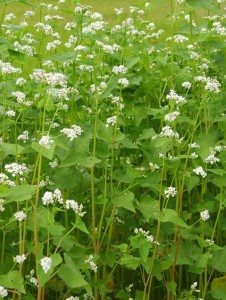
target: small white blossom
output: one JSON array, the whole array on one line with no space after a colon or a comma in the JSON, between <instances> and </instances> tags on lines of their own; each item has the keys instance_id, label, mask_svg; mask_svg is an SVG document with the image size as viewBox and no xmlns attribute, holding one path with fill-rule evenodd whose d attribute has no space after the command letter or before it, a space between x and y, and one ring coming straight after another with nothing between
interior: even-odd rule
<instances>
[{"instance_id":1,"label":"small white blossom","mask_svg":"<svg viewBox=\"0 0 226 300\"><path fill-rule=\"evenodd\" d=\"M76 297L73 296L71 296L65 299L66 300L79 300L79 297L75 296Z\"/></svg>"},{"instance_id":2,"label":"small white blossom","mask_svg":"<svg viewBox=\"0 0 226 300\"><path fill-rule=\"evenodd\" d=\"M19 263L17 264L22 264L27 258L25 254L21 254L23 255L16 255L14 258L14 262Z\"/></svg>"},{"instance_id":3,"label":"small white blossom","mask_svg":"<svg viewBox=\"0 0 226 300\"><path fill-rule=\"evenodd\" d=\"M44 272L45 273L46 273L51 269L52 265L52 259L48 257L45 257L41 259L40 262L42 269Z\"/></svg>"},{"instance_id":4,"label":"small white blossom","mask_svg":"<svg viewBox=\"0 0 226 300\"><path fill-rule=\"evenodd\" d=\"M214 154L210 154L206 159L205 157L205 162L211 164L212 165L217 162L220 162L220 159L216 157L215 156Z\"/></svg>"},{"instance_id":5,"label":"small white blossom","mask_svg":"<svg viewBox=\"0 0 226 300\"><path fill-rule=\"evenodd\" d=\"M55 204L54 203L54 197L52 192L46 191L43 196L42 199L43 205Z\"/></svg>"},{"instance_id":6,"label":"small white blossom","mask_svg":"<svg viewBox=\"0 0 226 300\"><path fill-rule=\"evenodd\" d=\"M6 115L9 117L13 117L17 114L16 113L14 110L10 109L6 111Z\"/></svg>"},{"instance_id":7,"label":"small white blossom","mask_svg":"<svg viewBox=\"0 0 226 300\"><path fill-rule=\"evenodd\" d=\"M191 83L189 82L183 82L182 84L182 88L183 87L187 89L190 89L191 87Z\"/></svg>"},{"instance_id":8,"label":"small white blossom","mask_svg":"<svg viewBox=\"0 0 226 300\"><path fill-rule=\"evenodd\" d=\"M22 211L19 211L14 214L14 215L17 221L18 220L20 222L21 222L25 219L27 218L27 214Z\"/></svg>"},{"instance_id":9,"label":"small white blossom","mask_svg":"<svg viewBox=\"0 0 226 300\"><path fill-rule=\"evenodd\" d=\"M29 138L28 134L29 136L29 132L27 131L25 131L17 137L17 140L21 140L25 143Z\"/></svg>"},{"instance_id":10,"label":"small white blossom","mask_svg":"<svg viewBox=\"0 0 226 300\"><path fill-rule=\"evenodd\" d=\"M209 211L207 210L203 210L205 211L200 212L200 216L203 221L207 221L210 217Z\"/></svg>"},{"instance_id":11,"label":"small white blossom","mask_svg":"<svg viewBox=\"0 0 226 300\"><path fill-rule=\"evenodd\" d=\"M5 166L5 170L9 173L11 173L14 178L17 175L23 175L23 174L28 172L29 170L27 166L23 163L23 164L16 163L12 163L10 164L6 164Z\"/></svg>"},{"instance_id":12,"label":"small white blossom","mask_svg":"<svg viewBox=\"0 0 226 300\"><path fill-rule=\"evenodd\" d=\"M8 296L8 292L7 291L4 287L0 285L0 297L2 297L3 298Z\"/></svg>"},{"instance_id":13,"label":"small white blossom","mask_svg":"<svg viewBox=\"0 0 226 300\"><path fill-rule=\"evenodd\" d=\"M58 166L58 160L56 159L51 162L49 162L50 167L53 169L57 168Z\"/></svg>"},{"instance_id":14,"label":"small white blossom","mask_svg":"<svg viewBox=\"0 0 226 300\"><path fill-rule=\"evenodd\" d=\"M164 116L164 120L170 122L170 123L175 121L176 119L180 114L180 112L177 111L169 113Z\"/></svg>"},{"instance_id":15,"label":"small white blossom","mask_svg":"<svg viewBox=\"0 0 226 300\"><path fill-rule=\"evenodd\" d=\"M52 137L46 136L41 136L43 137L39 140L38 144L47 149L50 149L51 148L51 144L55 143L54 142L51 138Z\"/></svg>"},{"instance_id":16,"label":"small white blossom","mask_svg":"<svg viewBox=\"0 0 226 300\"><path fill-rule=\"evenodd\" d=\"M3 206L3 205L5 201L4 199L0 198L0 210L2 213L5 209Z\"/></svg>"},{"instance_id":17,"label":"small white blossom","mask_svg":"<svg viewBox=\"0 0 226 300\"><path fill-rule=\"evenodd\" d=\"M129 84L129 82L127 78L121 78L118 80L118 84L119 84L123 87L127 87Z\"/></svg>"},{"instance_id":18,"label":"small white blossom","mask_svg":"<svg viewBox=\"0 0 226 300\"><path fill-rule=\"evenodd\" d=\"M199 167L198 167L194 169L193 168L193 172L197 175L199 175L204 178L208 175L207 174L200 165Z\"/></svg>"},{"instance_id":19,"label":"small white blossom","mask_svg":"<svg viewBox=\"0 0 226 300\"><path fill-rule=\"evenodd\" d=\"M172 186L168 187L169 188L165 189L164 194L167 199L169 199L171 197L175 197L177 195L177 191L175 187L170 187Z\"/></svg>"},{"instance_id":20,"label":"small white blossom","mask_svg":"<svg viewBox=\"0 0 226 300\"><path fill-rule=\"evenodd\" d=\"M70 140L71 141L72 141L76 138L81 135L83 131L80 126L74 125L73 124L71 128L64 128L61 130L59 131L65 134Z\"/></svg>"},{"instance_id":21,"label":"small white blossom","mask_svg":"<svg viewBox=\"0 0 226 300\"><path fill-rule=\"evenodd\" d=\"M85 264L89 264L92 270L96 273L98 268L97 266L93 261L93 257L91 254L87 260L85 260Z\"/></svg>"},{"instance_id":22,"label":"small white blossom","mask_svg":"<svg viewBox=\"0 0 226 300\"><path fill-rule=\"evenodd\" d=\"M107 118L106 123L106 127L113 126L115 125L117 118L116 116L112 116L112 117Z\"/></svg>"},{"instance_id":23,"label":"small white blossom","mask_svg":"<svg viewBox=\"0 0 226 300\"><path fill-rule=\"evenodd\" d=\"M66 201L65 205L66 209L71 209L77 214L82 217L86 212L81 211L83 210L83 206L81 203L80 205L74 200L66 200Z\"/></svg>"},{"instance_id":24,"label":"small white blossom","mask_svg":"<svg viewBox=\"0 0 226 300\"><path fill-rule=\"evenodd\" d=\"M125 75L126 74L128 69L124 66L122 65L118 65L120 66L114 66L112 70L112 72L118 75L119 74L124 74Z\"/></svg>"}]
</instances>

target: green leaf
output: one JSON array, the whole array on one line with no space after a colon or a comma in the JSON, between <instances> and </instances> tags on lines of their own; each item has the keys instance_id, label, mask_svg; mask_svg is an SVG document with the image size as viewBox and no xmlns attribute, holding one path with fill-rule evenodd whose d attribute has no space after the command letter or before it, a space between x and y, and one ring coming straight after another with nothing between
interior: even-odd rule
<instances>
[{"instance_id":1,"label":"green leaf","mask_svg":"<svg viewBox=\"0 0 226 300\"><path fill-rule=\"evenodd\" d=\"M164 209L162 213L161 211L159 218L161 222L169 222L182 227L185 228L189 228L189 226L180 218L175 210L169 209Z\"/></svg>"},{"instance_id":2,"label":"green leaf","mask_svg":"<svg viewBox=\"0 0 226 300\"><path fill-rule=\"evenodd\" d=\"M133 255L125 254L120 260L120 265L122 265L129 269L136 270L139 265L140 261L140 258L132 256Z\"/></svg>"},{"instance_id":3,"label":"green leaf","mask_svg":"<svg viewBox=\"0 0 226 300\"><path fill-rule=\"evenodd\" d=\"M50 160L52 160L53 157L56 144L54 143L53 142L50 146L50 148L46 148L42 146L38 143L36 142L32 142L31 146L32 148L33 149L41 155L49 159Z\"/></svg>"},{"instance_id":4,"label":"green leaf","mask_svg":"<svg viewBox=\"0 0 226 300\"><path fill-rule=\"evenodd\" d=\"M18 292L23 293L25 294L24 283L22 275L17 271L15 270L16 271L12 271L6 274L0 275L0 285L1 285L6 288L12 289L16 289Z\"/></svg>"},{"instance_id":5,"label":"green leaf","mask_svg":"<svg viewBox=\"0 0 226 300\"><path fill-rule=\"evenodd\" d=\"M77 164L82 166L84 167L91 168L96 164L101 162L101 160L93 156L85 156L85 154L79 153L73 153L71 152L61 164L60 167L65 167L72 166Z\"/></svg>"},{"instance_id":6,"label":"green leaf","mask_svg":"<svg viewBox=\"0 0 226 300\"><path fill-rule=\"evenodd\" d=\"M76 228L89 235L90 235L90 233L87 228L85 224L81 219L81 218L77 216L76 219L76 223L72 223L72 225Z\"/></svg>"},{"instance_id":7,"label":"green leaf","mask_svg":"<svg viewBox=\"0 0 226 300\"><path fill-rule=\"evenodd\" d=\"M226 300L226 276L225 276L218 278L214 278L211 284L211 294L214 299Z\"/></svg>"},{"instance_id":8,"label":"green leaf","mask_svg":"<svg viewBox=\"0 0 226 300\"><path fill-rule=\"evenodd\" d=\"M153 137L155 134L156 136L156 134L153 128L147 128L149 129L144 129L142 133L138 138L138 140L149 139Z\"/></svg>"},{"instance_id":9,"label":"green leaf","mask_svg":"<svg viewBox=\"0 0 226 300\"><path fill-rule=\"evenodd\" d=\"M186 176L185 179L185 185L188 191L189 194L195 186L196 187L199 183L199 177L197 176Z\"/></svg>"},{"instance_id":10,"label":"green leaf","mask_svg":"<svg viewBox=\"0 0 226 300\"><path fill-rule=\"evenodd\" d=\"M4 157L8 156L6 155L15 155L13 156L17 155L21 154L21 153L24 149L25 148L17 144L2 143L0 150L2 152L3 152Z\"/></svg>"},{"instance_id":11,"label":"green leaf","mask_svg":"<svg viewBox=\"0 0 226 300\"><path fill-rule=\"evenodd\" d=\"M226 257L226 246L224 246L223 249L218 251L214 253L212 260L211 259L210 264L213 268L222 273L226 272L226 263L225 265Z\"/></svg>"},{"instance_id":12,"label":"green leaf","mask_svg":"<svg viewBox=\"0 0 226 300\"><path fill-rule=\"evenodd\" d=\"M21 202L26 200L30 200L35 194L37 189L37 185L33 185L26 184L22 185L21 185L10 188L9 190L5 196L7 201L7 203L15 201L16 202Z\"/></svg>"},{"instance_id":13,"label":"green leaf","mask_svg":"<svg viewBox=\"0 0 226 300\"><path fill-rule=\"evenodd\" d=\"M113 75L109 81L106 88L102 94L102 98L106 98L110 96L108 95L110 95L112 90L118 85L118 79L116 75Z\"/></svg>"},{"instance_id":14,"label":"green leaf","mask_svg":"<svg viewBox=\"0 0 226 300\"><path fill-rule=\"evenodd\" d=\"M72 289L75 288L79 288L83 287L87 285L87 283L84 278L80 272L76 267L72 260L70 261L72 262L64 264L60 266L58 274L61 279L63 279L63 280L67 286L68 287Z\"/></svg>"},{"instance_id":15,"label":"green leaf","mask_svg":"<svg viewBox=\"0 0 226 300\"><path fill-rule=\"evenodd\" d=\"M159 202L156 200L152 199L149 195L143 194L140 201L138 208L141 212L142 213L144 218L147 219L153 218L154 219L158 219Z\"/></svg>"},{"instance_id":16,"label":"green leaf","mask_svg":"<svg viewBox=\"0 0 226 300\"><path fill-rule=\"evenodd\" d=\"M133 212L135 212L134 204L133 202L134 198L134 194L132 192L128 191L125 192L119 195L116 195L112 197L112 201L115 205L117 207L121 207Z\"/></svg>"},{"instance_id":17,"label":"green leaf","mask_svg":"<svg viewBox=\"0 0 226 300\"><path fill-rule=\"evenodd\" d=\"M114 265L116 261L116 254L113 252L108 252L107 254L103 253L100 254L100 261L103 265L107 265L111 267L111 269Z\"/></svg>"}]
</instances>

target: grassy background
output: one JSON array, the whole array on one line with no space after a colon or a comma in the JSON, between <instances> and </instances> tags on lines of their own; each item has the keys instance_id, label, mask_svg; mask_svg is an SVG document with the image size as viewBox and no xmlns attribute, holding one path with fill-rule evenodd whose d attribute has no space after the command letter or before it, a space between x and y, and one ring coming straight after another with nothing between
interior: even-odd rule
<instances>
[{"instance_id":1,"label":"grassy background","mask_svg":"<svg viewBox=\"0 0 226 300\"><path fill-rule=\"evenodd\" d=\"M146 0L81 0L79 1L67 0L63 6L61 3L60 7L68 11L73 9L77 4L88 5L92 7L94 12L95 11L102 13L104 17L104 21L110 22L108 24L117 24L122 17L124 18L129 15L129 6L139 6L143 8L145 3L150 1ZM157 1L152 1L151 5L150 22L155 22L158 26L160 23L162 28L167 28L167 19L165 19L165 15L169 14L170 2L169 0L155 0ZM19 19L23 12L30 9L37 10L34 8L39 6L37 5L42 1L38 0L26 0L26 2L34 6L34 7L29 6L21 3L17 3L13 2L7 5L5 13L9 13L14 12ZM124 10L122 15L118 16L114 13L114 8L123 8ZM57 5L58 0L44 0L43 2L50 4ZM0 5L0 17L3 10L3 5ZM0 4L3 4L3 0L0 0Z\"/></svg>"}]
</instances>

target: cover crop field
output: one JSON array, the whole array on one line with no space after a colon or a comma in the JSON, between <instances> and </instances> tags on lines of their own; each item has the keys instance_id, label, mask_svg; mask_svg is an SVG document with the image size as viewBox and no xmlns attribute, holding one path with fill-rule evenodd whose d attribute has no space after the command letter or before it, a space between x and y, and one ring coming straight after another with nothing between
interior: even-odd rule
<instances>
[{"instance_id":1,"label":"cover crop field","mask_svg":"<svg viewBox=\"0 0 226 300\"><path fill-rule=\"evenodd\" d=\"M125 9L121 8L123 1L80 1L59 0L47 3L27 0L0 0L0 253L0 299L27 300L77 300L82 299L105 300L111 299L138 300L226 300L226 79L226 2L222 0L185 0L125 2Z\"/></svg>"}]
</instances>

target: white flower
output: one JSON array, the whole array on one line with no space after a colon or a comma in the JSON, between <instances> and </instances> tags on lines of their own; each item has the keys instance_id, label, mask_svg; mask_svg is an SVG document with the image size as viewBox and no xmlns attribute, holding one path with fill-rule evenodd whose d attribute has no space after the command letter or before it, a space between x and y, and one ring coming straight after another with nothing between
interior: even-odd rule
<instances>
[{"instance_id":1,"label":"white flower","mask_svg":"<svg viewBox=\"0 0 226 300\"><path fill-rule=\"evenodd\" d=\"M64 128L61 130L59 131L65 134L69 139L70 137L70 141L72 141L76 138L81 135L83 131L80 126L74 125L73 124L71 128Z\"/></svg>"},{"instance_id":2,"label":"white flower","mask_svg":"<svg viewBox=\"0 0 226 300\"><path fill-rule=\"evenodd\" d=\"M176 119L180 114L180 112L176 111L174 112L169 113L164 116L164 120L170 122L174 122Z\"/></svg>"},{"instance_id":3,"label":"white flower","mask_svg":"<svg viewBox=\"0 0 226 300\"><path fill-rule=\"evenodd\" d=\"M45 257L41 259L40 262L42 269L44 272L45 273L46 273L51 269L52 265L52 259L48 257Z\"/></svg>"},{"instance_id":4,"label":"white flower","mask_svg":"<svg viewBox=\"0 0 226 300\"><path fill-rule=\"evenodd\" d=\"M43 196L42 199L43 205L55 204L54 203L54 196L52 192L46 191Z\"/></svg>"},{"instance_id":5,"label":"white flower","mask_svg":"<svg viewBox=\"0 0 226 300\"><path fill-rule=\"evenodd\" d=\"M65 205L66 209L70 209L70 208L77 214L82 217L86 212L81 211L83 210L83 206L81 203L80 205L74 200L66 200L66 201Z\"/></svg>"},{"instance_id":6,"label":"white flower","mask_svg":"<svg viewBox=\"0 0 226 300\"><path fill-rule=\"evenodd\" d=\"M154 242L154 237L148 233L150 232L148 231L146 231L141 228L137 229L139 228L135 228L134 231L135 234L140 234L146 238L147 240L148 241L152 243Z\"/></svg>"},{"instance_id":7,"label":"white flower","mask_svg":"<svg viewBox=\"0 0 226 300\"><path fill-rule=\"evenodd\" d=\"M2 213L5 209L3 206L3 205L5 201L4 199L0 198L0 211L2 211Z\"/></svg>"},{"instance_id":8,"label":"white flower","mask_svg":"<svg viewBox=\"0 0 226 300\"><path fill-rule=\"evenodd\" d=\"M49 166L53 169L54 169L58 167L58 160L56 159L51 162L49 162Z\"/></svg>"},{"instance_id":9,"label":"white flower","mask_svg":"<svg viewBox=\"0 0 226 300\"><path fill-rule=\"evenodd\" d=\"M10 109L6 111L6 115L9 117L14 117L16 114L14 110Z\"/></svg>"},{"instance_id":10,"label":"white flower","mask_svg":"<svg viewBox=\"0 0 226 300\"><path fill-rule=\"evenodd\" d=\"M198 167L194 169L193 168L193 172L197 175L202 175L200 176L204 178L208 175L207 174L200 165L199 167Z\"/></svg>"},{"instance_id":11,"label":"white flower","mask_svg":"<svg viewBox=\"0 0 226 300\"><path fill-rule=\"evenodd\" d=\"M65 299L66 300L79 300L79 297L75 296L76 297L73 296L71 296Z\"/></svg>"},{"instance_id":12,"label":"white flower","mask_svg":"<svg viewBox=\"0 0 226 300\"><path fill-rule=\"evenodd\" d=\"M21 254L23 255L16 255L14 258L14 262L19 263L17 264L22 264L27 258L25 254Z\"/></svg>"},{"instance_id":13,"label":"white flower","mask_svg":"<svg viewBox=\"0 0 226 300\"><path fill-rule=\"evenodd\" d=\"M212 165L217 162L220 162L220 159L216 157L215 156L214 154L210 154L205 160L205 162L211 164Z\"/></svg>"},{"instance_id":14,"label":"white flower","mask_svg":"<svg viewBox=\"0 0 226 300\"><path fill-rule=\"evenodd\" d=\"M17 175L23 175L23 173L27 173L29 170L25 164L13 163L9 164L6 164L5 166L5 170L10 173L11 173L14 178Z\"/></svg>"},{"instance_id":15,"label":"white flower","mask_svg":"<svg viewBox=\"0 0 226 300\"><path fill-rule=\"evenodd\" d=\"M209 212L208 210L203 210L205 211L200 212L200 216L203 221L207 221L210 217Z\"/></svg>"},{"instance_id":16,"label":"white flower","mask_svg":"<svg viewBox=\"0 0 226 300\"><path fill-rule=\"evenodd\" d=\"M0 297L5 298L3 297L7 297L8 293L6 289L4 287L0 285Z\"/></svg>"},{"instance_id":17,"label":"white flower","mask_svg":"<svg viewBox=\"0 0 226 300\"><path fill-rule=\"evenodd\" d=\"M182 88L183 87L187 89L190 89L191 87L191 83L189 82L183 82L182 84Z\"/></svg>"},{"instance_id":18,"label":"white flower","mask_svg":"<svg viewBox=\"0 0 226 300\"><path fill-rule=\"evenodd\" d=\"M114 66L112 70L113 73L118 74L126 74L128 69L124 66L122 65L118 65L120 66Z\"/></svg>"},{"instance_id":19,"label":"white flower","mask_svg":"<svg viewBox=\"0 0 226 300\"><path fill-rule=\"evenodd\" d=\"M107 118L106 123L106 127L113 126L115 125L117 118L116 116L112 116L112 117Z\"/></svg>"},{"instance_id":20,"label":"white flower","mask_svg":"<svg viewBox=\"0 0 226 300\"><path fill-rule=\"evenodd\" d=\"M175 103L179 105L180 104L186 104L187 102L185 98L181 96L178 95L175 91L176 90L171 89L169 94L166 97L166 99L170 101L174 101Z\"/></svg>"},{"instance_id":21,"label":"white flower","mask_svg":"<svg viewBox=\"0 0 226 300\"><path fill-rule=\"evenodd\" d=\"M28 134L30 133L27 131L25 131L17 137L17 140L21 140L25 143L29 138Z\"/></svg>"},{"instance_id":22,"label":"white flower","mask_svg":"<svg viewBox=\"0 0 226 300\"><path fill-rule=\"evenodd\" d=\"M16 81L16 85L21 86L26 83L26 79L25 79L22 77L18 78Z\"/></svg>"},{"instance_id":23,"label":"white flower","mask_svg":"<svg viewBox=\"0 0 226 300\"><path fill-rule=\"evenodd\" d=\"M41 136L43 137L39 140L38 144L47 149L50 149L51 148L51 144L55 143L54 142L51 138L52 137L46 136Z\"/></svg>"},{"instance_id":24,"label":"white flower","mask_svg":"<svg viewBox=\"0 0 226 300\"><path fill-rule=\"evenodd\" d=\"M196 292L200 292L201 291L195 288L199 285L197 284L199 283L195 282L191 285L191 290Z\"/></svg>"},{"instance_id":25,"label":"white flower","mask_svg":"<svg viewBox=\"0 0 226 300\"><path fill-rule=\"evenodd\" d=\"M177 195L177 191L175 187L171 187L171 186L167 188L164 192L166 198L169 199L171 197L175 197Z\"/></svg>"},{"instance_id":26,"label":"white flower","mask_svg":"<svg viewBox=\"0 0 226 300\"><path fill-rule=\"evenodd\" d=\"M97 269L97 265L93 262L93 257L91 254L87 260L85 260L85 264L89 264L92 270L96 273L98 268Z\"/></svg>"},{"instance_id":27,"label":"white flower","mask_svg":"<svg viewBox=\"0 0 226 300\"><path fill-rule=\"evenodd\" d=\"M14 215L17 221L18 220L20 222L21 222L25 219L27 218L27 214L22 211L19 211L14 214Z\"/></svg>"},{"instance_id":28,"label":"white flower","mask_svg":"<svg viewBox=\"0 0 226 300\"><path fill-rule=\"evenodd\" d=\"M129 84L129 82L127 78L121 78L118 80L118 84L119 84L123 87L127 87Z\"/></svg>"}]
</instances>

